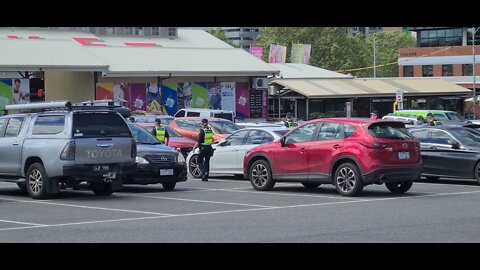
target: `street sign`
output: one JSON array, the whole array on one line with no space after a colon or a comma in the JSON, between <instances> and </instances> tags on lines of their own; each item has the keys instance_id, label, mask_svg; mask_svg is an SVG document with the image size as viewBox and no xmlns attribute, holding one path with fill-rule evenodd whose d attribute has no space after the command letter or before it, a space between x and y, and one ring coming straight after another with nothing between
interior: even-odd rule
<instances>
[{"instance_id":1,"label":"street sign","mask_svg":"<svg viewBox=\"0 0 480 270\"><path fill-rule=\"evenodd\" d=\"M403 102L403 91L402 89L398 89L396 92L396 101L399 102Z\"/></svg>"}]
</instances>

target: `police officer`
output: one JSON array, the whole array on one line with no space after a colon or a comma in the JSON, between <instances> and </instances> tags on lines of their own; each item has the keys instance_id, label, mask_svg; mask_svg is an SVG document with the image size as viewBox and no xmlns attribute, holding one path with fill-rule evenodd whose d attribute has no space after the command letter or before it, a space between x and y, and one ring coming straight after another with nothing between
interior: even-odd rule
<instances>
[{"instance_id":1,"label":"police officer","mask_svg":"<svg viewBox=\"0 0 480 270\"><path fill-rule=\"evenodd\" d=\"M436 126L441 125L443 124L439 121L434 119L434 114L432 113L428 113L427 116L427 124L431 126Z\"/></svg>"},{"instance_id":2,"label":"police officer","mask_svg":"<svg viewBox=\"0 0 480 270\"><path fill-rule=\"evenodd\" d=\"M285 126L290 129L293 129L298 126L298 122L294 120L291 114L292 113L287 113L287 117L286 115L287 121L285 122Z\"/></svg>"},{"instance_id":3,"label":"police officer","mask_svg":"<svg viewBox=\"0 0 480 270\"><path fill-rule=\"evenodd\" d=\"M169 136L168 132L165 127L161 124L161 120L162 119L159 118L155 119L155 126L152 130L152 134L160 141L165 143L167 146L169 141Z\"/></svg>"},{"instance_id":4,"label":"police officer","mask_svg":"<svg viewBox=\"0 0 480 270\"><path fill-rule=\"evenodd\" d=\"M212 146L213 140L213 133L211 128L209 127L207 119L202 119L201 124L202 122L202 127L200 130L197 142L193 149L194 152L197 147L201 148L198 157L198 162L199 168L202 174L202 181L208 181L209 168L209 164L211 156L213 156L213 150Z\"/></svg>"}]
</instances>

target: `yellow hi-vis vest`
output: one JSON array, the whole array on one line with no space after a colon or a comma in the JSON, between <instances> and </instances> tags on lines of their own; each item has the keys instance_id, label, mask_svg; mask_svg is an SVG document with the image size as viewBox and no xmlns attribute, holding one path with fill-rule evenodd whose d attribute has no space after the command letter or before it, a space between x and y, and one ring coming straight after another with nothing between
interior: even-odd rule
<instances>
[{"instance_id":1,"label":"yellow hi-vis vest","mask_svg":"<svg viewBox=\"0 0 480 270\"><path fill-rule=\"evenodd\" d=\"M165 140L165 127L161 126L162 127L158 127L154 128L156 129L156 137L159 141L164 142Z\"/></svg>"},{"instance_id":2,"label":"yellow hi-vis vest","mask_svg":"<svg viewBox=\"0 0 480 270\"><path fill-rule=\"evenodd\" d=\"M213 142L213 134L212 129L208 128L202 128L202 129L204 132L204 140L203 145L211 145Z\"/></svg>"},{"instance_id":3,"label":"yellow hi-vis vest","mask_svg":"<svg viewBox=\"0 0 480 270\"><path fill-rule=\"evenodd\" d=\"M288 128L291 129L292 129L298 126L298 122L294 121L287 121L288 125Z\"/></svg>"}]
</instances>

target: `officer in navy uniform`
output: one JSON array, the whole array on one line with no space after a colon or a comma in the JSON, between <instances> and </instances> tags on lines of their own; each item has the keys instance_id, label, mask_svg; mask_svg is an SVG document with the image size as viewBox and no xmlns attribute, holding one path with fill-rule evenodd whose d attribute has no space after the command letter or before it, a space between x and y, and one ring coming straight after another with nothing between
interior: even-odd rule
<instances>
[{"instance_id":1,"label":"officer in navy uniform","mask_svg":"<svg viewBox=\"0 0 480 270\"><path fill-rule=\"evenodd\" d=\"M292 113L287 113L287 117L286 115L287 121L285 122L285 126L290 129L293 129L298 126L298 122L294 120L291 114Z\"/></svg>"},{"instance_id":2,"label":"officer in navy uniform","mask_svg":"<svg viewBox=\"0 0 480 270\"><path fill-rule=\"evenodd\" d=\"M159 118L155 119L155 126L152 130L152 134L160 141L165 143L167 146L169 141L169 136L168 132L165 127L161 124L161 120L162 119Z\"/></svg>"},{"instance_id":3,"label":"officer in navy uniform","mask_svg":"<svg viewBox=\"0 0 480 270\"><path fill-rule=\"evenodd\" d=\"M201 174L202 181L208 181L209 169L209 164L211 156L213 156L214 149L212 148L213 138L213 133L211 128L209 127L207 119L202 119L202 127L200 130L197 142L194 147L193 152L198 146L200 150L198 157L198 163Z\"/></svg>"}]
</instances>

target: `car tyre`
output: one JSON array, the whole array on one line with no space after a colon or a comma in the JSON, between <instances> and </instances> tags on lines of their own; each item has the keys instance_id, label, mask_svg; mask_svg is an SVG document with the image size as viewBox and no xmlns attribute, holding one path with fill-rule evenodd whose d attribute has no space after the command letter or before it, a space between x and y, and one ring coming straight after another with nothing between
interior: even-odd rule
<instances>
[{"instance_id":1,"label":"car tyre","mask_svg":"<svg viewBox=\"0 0 480 270\"><path fill-rule=\"evenodd\" d=\"M47 192L46 182L50 180L46 173L43 164L39 163L35 163L30 165L27 171L26 178L26 189L31 198L36 199L46 199L50 196Z\"/></svg>"},{"instance_id":2,"label":"car tyre","mask_svg":"<svg viewBox=\"0 0 480 270\"><path fill-rule=\"evenodd\" d=\"M107 196L111 195L114 191L112 187L111 183L95 182L91 182L90 185L91 185L91 189L94 193L95 195L100 196Z\"/></svg>"},{"instance_id":3,"label":"car tyre","mask_svg":"<svg viewBox=\"0 0 480 270\"><path fill-rule=\"evenodd\" d=\"M413 185L413 181L402 181L400 182L395 182L385 183L387 189L393 193L399 194L404 193L411 189L412 185Z\"/></svg>"},{"instance_id":4,"label":"car tyre","mask_svg":"<svg viewBox=\"0 0 480 270\"><path fill-rule=\"evenodd\" d=\"M193 177L198 179L201 178L202 173L199 167L198 162L198 155L194 155L190 158L189 163L189 171L190 173Z\"/></svg>"},{"instance_id":5,"label":"car tyre","mask_svg":"<svg viewBox=\"0 0 480 270\"><path fill-rule=\"evenodd\" d=\"M476 178L478 184L480 185L480 161L475 167L475 173L474 171L475 180Z\"/></svg>"},{"instance_id":6,"label":"car tyre","mask_svg":"<svg viewBox=\"0 0 480 270\"><path fill-rule=\"evenodd\" d=\"M355 164L351 163L342 163L336 170L334 176L333 182L338 193L343 196L355 196L362 191L364 186L362 180L361 175L358 168Z\"/></svg>"},{"instance_id":7,"label":"car tyre","mask_svg":"<svg viewBox=\"0 0 480 270\"><path fill-rule=\"evenodd\" d=\"M174 190L174 189L176 185L175 181L174 183L166 183L162 184L164 190L170 191Z\"/></svg>"},{"instance_id":8,"label":"car tyre","mask_svg":"<svg viewBox=\"0 0 480 270\"><path fill-rule=\"evenodd\" d=\"M249 178L252 185L256 190L262 191L266 191L270 190L274 187L275 183L272 177L272 173L271 168L269 164L266 160L261 159L256 161L250 166L249 171Z\"/></svg>"},{"instance_id":9,"label":"car tyre","mask_svg":"<svg viewBox=\"0 0 480 270\"><path fill-rule=\"evenodd\" d=\"M300 183L305 187L308 188L313 189L317 188L322 184L318 183L304 182Z\"/></svg>"}]
</instances>

